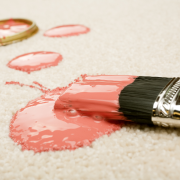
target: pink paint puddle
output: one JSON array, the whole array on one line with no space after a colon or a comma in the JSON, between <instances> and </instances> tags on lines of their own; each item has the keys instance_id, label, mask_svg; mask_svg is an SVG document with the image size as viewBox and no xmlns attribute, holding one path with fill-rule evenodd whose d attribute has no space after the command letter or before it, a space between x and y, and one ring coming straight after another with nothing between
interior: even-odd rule
<instances>
[{"instance_id":1,"label":"pink paint puddle","mask_svg":"<svg viewBox=\"0 0 180 180\"><path fill-rule=\"evenodd\" d=\"M63 150L67 149L72 150L84 146L88 146L95 140L103 135L107 134L108 135L117 130L119 130L123 123L117 122L115 123L109 122L103 119L94 119L94 118L82 115L77 111L70 107L66 109L54 109L55 102L71 85L70 83L69 87L61 88L57 88L46 93L40 97L36 99L31 101L23 108L18 111L13 117L10 124L10 136L16 143L21 145L23 150L32 150L38 152L53 150ZM37 86L47 89L40 84L36 82ZM21 83L15 82L14 84L21 85ZM5 83L8 84L13 84L13 83Z\"/></svg>"},{"instance_id":2,"label":"pink paint puddle","mask_svg":"<svg viewBox=\"0 0 180 180\"><path fill-rule=\"evenodd\" d=\"M120 93L123 88L130 84L135 80L136 76L112 76L108 75L94 76L89 76L83 75L81 80L77 79L67 87L50 90L37 82L33 82L35 85L27 85L17 82L6 82L6 84L11 84L23 86L27 86L38 89L45 93L45 94L38 98L29 102L26 106L18 111L13 117L10 124L10 136L16 143L21 145L23 150L34 150L35 152L39 152L53 150L63 150L67 149L72 150L79 147L88 146L95 140L105 134L109 135L113 132L120 129L123 124L123 122L112 120L128 120L118 111L119 107L118 98Z\"/></svg>"},{"instance_id":3,"label":"pink paint puddle","mask_svg":"<svg viewBox=\"0 0 180 180\"><path fill-rule=\"evenodd\" d=\"M48 30L44 33L44 36L53 37L65 37L78 35L87 33L91 30L89 28L82 25L62 25L64 26L59 26L52 28Z\"/></svg>"},{"instance_id":4,"label":"pink paint puddle","mask_svg":"<svg viewBox=\"0 0 180 180\"><path fill-rule=\"evenodd\" d=\"M33 52L21 55L16 57L10 61L7 65L9 67L13 69L19 70L22 71L29 73L33 72L34 71L41 70L41 69L49 67L58 65L59 62L62 61L63 58L62 57L59 53L53 52L40 51L38 52Z\"/></svg>"},{"instance_id":5,"label":"pink paint puddle","mask_svg":"<svg viewBox=\"0 0 180 180\"><path fill-rule=\"evenodd\" d=\"M8 36L14 35L28 29L30 25L22 22L18 22L13 20L14 19L9 19L8 21L2 24L0 24L0 38L4 38Z\"/></svg>"}]
</instances>

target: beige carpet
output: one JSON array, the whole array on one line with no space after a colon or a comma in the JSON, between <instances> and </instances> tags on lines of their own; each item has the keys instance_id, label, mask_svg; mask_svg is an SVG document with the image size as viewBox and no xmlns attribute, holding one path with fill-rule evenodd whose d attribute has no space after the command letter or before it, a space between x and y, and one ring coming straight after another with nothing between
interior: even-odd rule
<instances>
[{"instance_id":1,"label":"beige carpet","mask_svg":"<svg viewBox=\"0 0 180 180\"><path fill-rule=\"evenodd\" d=\"M7 81L18 81L22 83L31 84L35 80L47 87L52 89L58 86L65 86L83 73L92 74L152 75L157 76L180 76L179 70L180 66L180 0L174 0L70 0L31 0L27 1L19 0L0 0L0 19L13 18L28 18L34 20L40 28L39 33L27 40L11 45L0 47L0 180L34 180L38 179L47 180L83 180L87 179L124 180L176 180L180 179L179 173L180 167L180 130L174 129L152 128L152 127L136 125L127 125L120 130L115 132L110 137L104 136L92 143L92 147L81 148L74 151L68 151L46 152L34 154L34 151L21 151L21 147L16 145L9 137L9 124L13 114L18 110L26 105L30 100L34 99L42 94L40 91L28 88L11 85L3 85ZM10 60L18 55L30 52L43 50L52 51L61 53L64 59L58 66L45 69L29 74L8 68L6 65ZM64 38L53 38L43 37L44 31L52 27L66 24L82 24L92 29L90 33L79 36Z\"/></svg>"}]
</instances>

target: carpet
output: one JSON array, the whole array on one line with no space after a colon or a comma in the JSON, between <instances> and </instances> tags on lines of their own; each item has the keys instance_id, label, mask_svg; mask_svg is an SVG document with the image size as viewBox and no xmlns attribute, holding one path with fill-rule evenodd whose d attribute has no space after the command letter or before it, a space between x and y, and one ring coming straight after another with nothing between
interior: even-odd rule
<instances>
[{"instance_id":1,"label":"carpet","mask_svg":"<svg viewBox=\"0 0 180 180\"><path fill-rule=\"evenodd\" d=\"M102 179L113 180L117 179L130 180L148 180L152 179L161 180L175 180L180 179L178 172L180 168L180 131L177 129L168 129L157 127L152 127L145 125L126 123L122 129L112 133L109 137L105 135L93 142L91 146L80 148L73 151L62 151L35 153L32 151L22 151L20 146L15 144L9 136L9 125L12 117L17 111L25 106L30 101L42 95L41 91L27 87L23 87L12 85L5 85L5 81L16 81L29 85L36 81L51 89L66 86L71 82L82 74L94 75L99 74L163 76L171 77L180 75L179 71L180 63L180 1L178 0L102 0L91 0L87 1L79 0L68 0L64 1L60 0L33 0L29 1L15 0L9 0L5 1L0 1L0 19L15 18L25 18L34 20L40 29L38 33L32 37L26 40L6 46L0 47L0 150L0 180L34 180L38 179L49 180L69 180ZM12 58L25 53L33 52L36 51L51 51L61 53L64 59L57 66L44 69L28 74L24 72L8 68L6 65ZM83 24L92 30L87 34L63 38L52 38L44 37L43 33L50 28L60 25L67 25L70 24Z\"/></svg>"}]
</instances>

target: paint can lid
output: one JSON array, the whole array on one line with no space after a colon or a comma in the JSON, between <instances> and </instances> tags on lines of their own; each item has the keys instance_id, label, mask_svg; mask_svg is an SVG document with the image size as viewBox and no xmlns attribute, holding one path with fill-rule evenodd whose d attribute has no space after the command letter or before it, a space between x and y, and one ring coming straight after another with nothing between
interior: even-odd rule
<instances>
[{"instance_id":1,"label":"paint can lid","mask_svg":"<svg viewBox=\"0 0 180 180\"><path fill-rule=\"evenodd\" d=\"M11 44L15 42L21 41L30 37L36 33L38 32L38 28L36 24L33 21L26 19L15 18L11 19L0 20L0 46L5 45Z\"/></svg>"}]
</instances>

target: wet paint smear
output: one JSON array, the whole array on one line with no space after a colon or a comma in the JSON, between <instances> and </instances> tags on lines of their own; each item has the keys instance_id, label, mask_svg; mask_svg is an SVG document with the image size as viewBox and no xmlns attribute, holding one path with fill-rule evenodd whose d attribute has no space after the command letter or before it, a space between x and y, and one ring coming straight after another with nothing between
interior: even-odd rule
<instances>
[{"instance_id":1,"label":"wet paint smear","mask_svg":"<svg viewBox=\"0 0 180 180\"><path fill-rule=\"evenodd\" d=\"M14 19L9 19L9 20L2 24L0 24L0 38L5 38L5 37L14 35L28 29L30 25L23 22L19 22L12 20Z\"/></svg>"},{"instance_id":2,"label":"wet paint smear","mask_svg":"<svg viewBox=\"0 0 180 180\"><path fill-rule=\"evenodd\" d=\"M120 75L108 75L90 76L86 76L86 75L82 77L83 81L76 81L76 83L71 84L71 86L64 92L62 96L59 97L55 104L55 109L65 109L69 107L70 107L77 110L80 114L91 117L96 117L100 119L113 120L124 120L128 121L129 120L124 117L123 113L118 111L120 107L119 102L119 95L122 90L128 85L134 82L134 81L137 76L132 76L124 75L118 76Z\"/></svg>"},{"instance_id":3,"label":"wet paint smear","mask_svg":"<svg viewBox=\"0 0 180 180\"><path fill-rule=\"evenodd\" d=\"M82 25L62 25L64 26L59 26L52 28L48 30L44 33L44 36L53 37L63 37L74 36L87 33L91 30L89 28Z\"/></svg>"},{"instance_id":4,"label":"wet paint smear","mask_svg":"<svg viewBox=\"0 0 180 180\"><path fill-rule=\"evenodd\" d=\"M7 65L9 67L18 70L23 71L29 73L30 73L33 71L41 70L41 69L49 67L58 65L59 62L62 61L63 58L62 57L59 53L53 52L40 51L38 52L33 52L21 55L16 57L10 61Z\"/></svg>"},{"instance_id":5,"label":"wet paint smear","mask_svg":"<svg viewBox=\"0 0 180 180\"><path fill-rule=\"evenodd\" d=\"M105 117L106 113L100 113L104 107L110 112L112 116L117 115L116 111L118 107L118 100L117 98L121 88L133 82L134 80L132 76L82 76L83 80L78 79L67 87L61 88L57 88L46 93L40 97L29 102L27 106L18 111L13 117L10 126L10 136L16 143L21 144L23 150L33 150L37 152L53 150L63 150L68 149L72 150L84 146L88 146L95 140L103 135L107 134L108 135L117 130L119 130L123 123L119 121L108 121L109 114ZM102 104L102 98L108 95L108 91L111 98L105 98L104 101L106 101L103 107L99 108L96 112L97 104L94 109L91 104L87 107L85 101L89 102L92 98L96 97L96 103ZM76 97L80 98L77 104L75 101ZM87 114L82 111L91 111L91 113ZM101 91L102 95L100 98L99 96ZM80 92L84 92L86 94L81 94ZM56 109L54 107L56 103Z\"/></svg>"}]
</instances>

